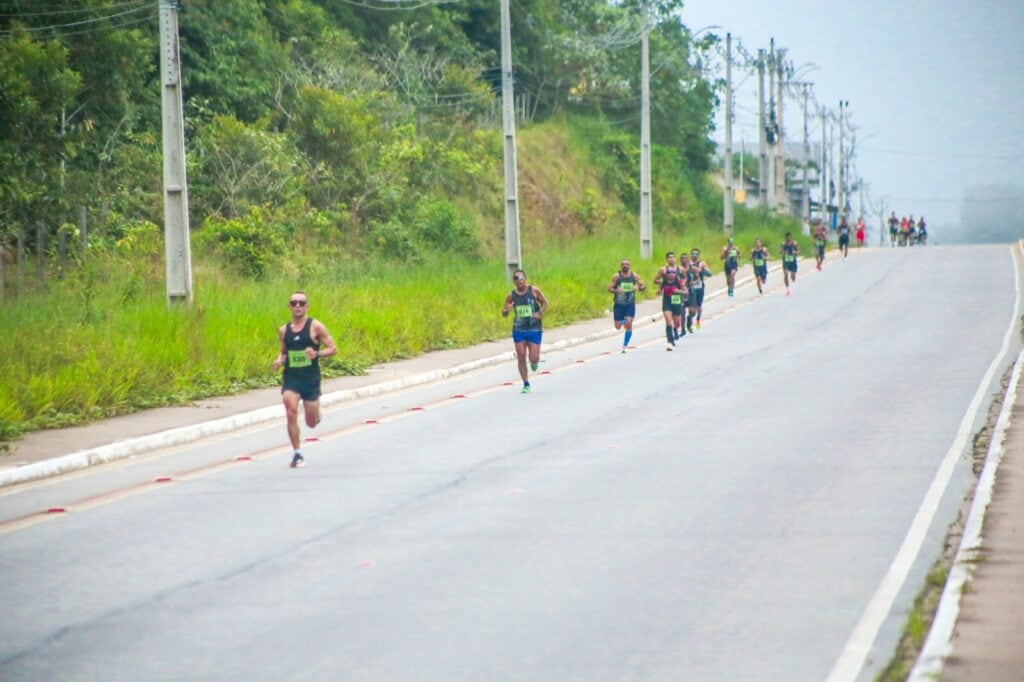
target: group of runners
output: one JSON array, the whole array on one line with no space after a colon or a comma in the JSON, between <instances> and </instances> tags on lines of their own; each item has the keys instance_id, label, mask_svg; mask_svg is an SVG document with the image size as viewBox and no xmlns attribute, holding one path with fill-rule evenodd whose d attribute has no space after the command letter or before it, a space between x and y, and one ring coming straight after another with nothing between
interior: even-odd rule
<instances>
[{"instance_id":1,"label":"group of runners","mask_svg":"<svg viewBox=\"0 0 1024 682\"><path fill-rule=\"evenodd\" d=\"M894 210L887 221L889 229L891 247L902 246L926 245L928 236L926 222L924 216L915 222L913 214L898 219Z\"/></svg>"},{"instance_id":2,"label":"group of runners","mask_svg":"<svg viewBox=\"0 0 1024 682\"><path fill-rule=\"evenodd\" d=\"M315 428L320 422L321 375L319 360L337 354L336 344L324 324L309 315L309 300L304 291L295 291L287 302L292 320L278 329L279 352L273 363L275 369L283 368L281 393L287 420L287 431L293 450L290 467L302 467L305 462L300 446L299 406L301 402L307 428ZM706 278L713 274L698 248L680 254L678 263L674 251L667 252L665 265L659 269L653 280L662 300L667 351L673 351L678 340L701 329ZM549 303L539 288L527 282L526 273L520 269L513 273L513 288L507 295L500 312L503 317L513 316L512 334L523 393L531 392L529 373L539 368L542 334L542 319ZM613 318L616 331L624 329L621 353L626 353L631 340L636 312L636 294L647 290L647 284L632 269L630 259L622 259L606 290L613 295ZM761 239L757 239L749 254L759 293L764 294L771 254ZM781 246L786 295L790 295L790 284L796 280L799 246L789 232ZM724 263L729 297L734 295L736 273L740 266L741 252L730 237L719 255Z\"/></svg>"}]
</instances>

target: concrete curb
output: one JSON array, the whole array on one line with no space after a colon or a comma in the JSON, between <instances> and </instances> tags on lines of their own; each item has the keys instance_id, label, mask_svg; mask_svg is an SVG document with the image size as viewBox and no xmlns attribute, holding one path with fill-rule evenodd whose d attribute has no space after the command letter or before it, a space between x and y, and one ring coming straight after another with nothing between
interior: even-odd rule
<instances>
[{"instance_id":1,"label":"concrete curb","mask_svg":"<svg viewBox=\"0 0 1024 682\"><path fill-rule=\"evenodd\" d=\"M923 682L940 679L948 658L953 652L953 638L960 614L961 599L972 576L976 561L982 550L984 524L988 508L993 499L996 480L1005 450L1006 436L1018 398L1024 364L1024 350L1021 350L1013 366L1010 379L1004 394L1003 403L991 436L982 471L979 476L959 546L949 571L929 632L907 680L911 682ZM1016 245L1024 254L1024 239ZM1019 286L1019 265L1015 257L1015 263Z\"/></svg>"},{"instance_id":2,"label":"concrete curb","mask_svg":"<svg viewBox=\"0 0 1024 682\"><path fill-rule=\"evenodd\" d=\"M219 419L166 430L153 434L96 447L47 460L0 472L0 488L16 485L59 475L165 448L187 444L205 438L283 418L282 407L275 405ZM448 368L419 374L354 389L331 392L321 396L321 406L328 406L380 395L453 377L515 359L515 352L509 351ZM622 334L621 330L607 329L586 336L574 337L543 345L543 352L553 352ZM634 326L642 326L662 320L662 313L652 313L635 318ZM706 300L724 295L726 288L707 292ZM753 281L754 277L750 275L736 281L737 286ZM775 265L769 271L778 270L781 266Z\"/></svg>"}]
</instances>

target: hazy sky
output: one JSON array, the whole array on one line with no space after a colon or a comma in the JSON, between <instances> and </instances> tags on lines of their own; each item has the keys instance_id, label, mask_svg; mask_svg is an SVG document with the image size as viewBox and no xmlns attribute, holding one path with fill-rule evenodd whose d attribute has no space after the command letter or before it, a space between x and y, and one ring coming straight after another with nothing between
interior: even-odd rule
<instances>
[{"instance_id":1,"label":"hazy sky","mask_svg":"<svg viewBox=\"0 0 1024 682\"><path fill-rule=\"evenodd\" d=\"M857 167L875 199L883 198L897 214L925 215L932 230L951 229L959 223L961 204L966 188L994 184L1024 185L1024 0L776 0L686 0L682 21L694 31L717 23L716 34L732 33L752 53L768 46L771 37L795 64L814 63L819 69L807 72L803 79L813 81L816 98L833 109L840 99L850 101L851 122L858 127ZM756 76L738 88L735 145L739 145L741 131L756 153ZM784 121L789 140L802 141L802 113L796 100L787 100ZM811 140L821 139L817 121L813 121ZM721 140L723 117L719 111L716 136ZM855 197L851 198L855 213L859 207Z\"/></svg>"}]
</instances>

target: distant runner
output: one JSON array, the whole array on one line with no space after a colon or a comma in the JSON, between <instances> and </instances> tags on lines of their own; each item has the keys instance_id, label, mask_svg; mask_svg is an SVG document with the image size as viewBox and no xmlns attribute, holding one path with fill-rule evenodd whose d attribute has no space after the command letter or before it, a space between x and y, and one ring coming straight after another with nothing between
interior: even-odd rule
<instances>
[{"instance_id":1,"label":"distant runner","mask_svg":"<svg viewBox=\"0 0 1024 682\"><path fill-rule=\"evenodd\" d=\"M896 244L899 226L899 221L896 216L894 210L888 219L891 247L895 247Z\"/></svg>"},{"instance_id":2,"label":"distant runner","mask_svg":"<svg viewBox=\"0 0 1024 682\"><path fill-rule=\"evenodd\" d=\"M645 291L646 285L631 269L631 262L627 259L623 259L620 263L620 271L614 275L608 289L614 295L613 314L615 329L618 330L625 326L625 331L621 353L625 353L631 339L636 308L635 303L635 291Z\"/></svg>"},{"instance_id":3,"label":"distant runner","mask_svg":"<svg viewBox=\"0 0 1024 682\"><path fill-rule=\"evenodd\" d=\"M531 387L528 379L527 356L529 356L530 368L534 371L538 370L542 336L542 316L548 306L548 302L539 288L527 284L525 271L517 269L513 274L514 288L508 295L501 313L503 317L508 317L510 310L514 312L512 332L519 372L523 382L522 393L530 393Z\"/></svg>"},{"instance_id":4,"label":"distant runner","mask_svg":"<svg viewBox=\"0 0 1024 682\"><path fill-rule=\"evenodd\" d=\"M908 225L907 232L907 246L914 246L916 238L916 222L912 213L909 217L907 225Z\"/></svg>"},{"instance_id":5,"label":"distant runner","mask_svg":"<svg viewBox=\"0 0 1024 682\"><path fill-rule=\"evenodd\" d=\"M296 291L291 296L288 304L292 317L291 321L278 329L280 351L273 363L275 369L283 367L281 392L287 420L287 430L293 450L293 457L289 466L296 468L304 465L304 458L301 452L300 429L298 422L298 405L302 402L306 425L314 429L320 422L319 402L321 393L321 377L319 358L336 355L337 349L334 341L322 322L308 317L308 298L304 291Z\"/></svg>"},{"instance_id":6,"label":"distant runner","mask_svg":"<svg viewBox=\"0 0 1024 682\"><path fill-rule=\"evenodd\" d=\"M660 268L654 279L654 283L658 286L660 291L666 276L671 272L675 273L677 280L681 280L685 277L682 269L677 265L675 251L668 251L666 254L666 265ZM674 335L674 339L678 339L680 335L677 330Z\"/></svg>"},{"instance_id":7,"label":"distant runner","mask_svg":"<svg viewBox=\"0 0 1024 682\"><path fill-rule=\"evenodd\" d=\"M816 266L819 271L822 269L822 265L825 257L825 251L827 243L827 234L824 224L820 224L815 227L813 234L813 243L815 248Z\"/></svg>"},{"instance_id":8,"label":"distant runner","mask_svg":"<svg viewBox=\"0 0 1024 682\"><path fill-rule=\"evenodd\" d=\"M848 256L851 229L846 217L844 215L838 227L838 242L839 248L845 260Z\"/></svg>"},{"instance_id":9,"label":"distant runner","mask_svg":"<svg viewBox=\"0 0 1024 682\"><path fill-rule=\"evenodd\" d=\"M666 325L665 329L667 342L666 351L672 351L675 346L676 334L675 330L681 325L681 320L683 303L688 293L677 269L673 268L665 271L660 284L660 290L662 294L662 309Z\"/></svg>"},{"instance_id":10,"label":"distant runner","mask_svg":"<svg viewBox=\"0 0 1024 682\"><path fill-rule=\"evenodd\" d=\"M793 240L791 232L787 232L781 248L783 260L783 267L784 281L786 288L786 295L790 296L790 281L795 283L797 275L797 257L799 253L799 244Z\"/></svg>"},{"instance_id":11,"label":"distant runner","mask_svg":"<svg viewBox=\"0 0 1024 682\"><path fill-rule=\"evenodd\" d=\"M861 248L865 246L866 238L866 225L862 216L860 216L856 224L856 228L855 237L858 244L858 248Z\"/></svg>"},{"instance_id":12,"label":"distant runner","mask_svg":"<svg viewBox=\"0 0 1024 682\"><path fill-rule=\"evenodd\" d=\"M766 283L768 269L767 268L767 261L770 255L768 249L764 247L760 238L756 238L754 247L751 251L750 257L752 262L758 290L759 294L763 294L763 288Z\"/></svg>"},{"instance_id":13,"label":"distant runner","mask_svg":"<svg viewBox=\"0 0 1024 682\"><path fill-rule=\"evenodd\" d=\"M690 291L688 305L687 327L690 332L701 330L701 323L703 304L705 292L704 280L712 275L709 266L700 257L700 249L692 248L690 256L690 270L694 275L693 279L688 279Z\"/></svg>"},{"instance_id":14,"label":"distant runner","mask_svg":"<svg viewBox=\"0 0 1024 682\"><path fill-rule=\"evenodd\" d=\"M735 280L736 273L739 267L739 251L734 242L733 238L729 237L727 243L723 248L720 255L721 259L725 261L725 273L727 282L728 296L734 296Z\"/></svg>"},{"instance_id":15,"label":"distant runner","mask_svg":"<svg viewBox=\"0 0 1024 682\"><path fill-rule=\"evenodd\" d=\"M927 229L925 219L923 215L918 222L918 240L921 245L926 245L927 241Z\"/></svg>"}]
</instances>

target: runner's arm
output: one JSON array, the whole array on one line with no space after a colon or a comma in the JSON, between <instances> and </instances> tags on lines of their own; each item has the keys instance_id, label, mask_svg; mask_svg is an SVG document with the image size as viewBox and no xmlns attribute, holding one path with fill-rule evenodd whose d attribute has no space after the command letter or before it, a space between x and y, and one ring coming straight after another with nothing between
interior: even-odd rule
<instances>
[{"instance_id":1,"label":"runner's arm","mask_svg":"<svg viewBox=\"0 0 1024 682\"><path fill-rule=\"evenodd\" d=\"M311 330L313 339L325 347L318 351L311 348L307 348L307 357L312 350L311 360L314 356L319 358L334 356L337 352L337 348L335 342L328 331L324 324L315 319Z\"/></svg>"},{"instance_id":2,"label":"runner's arm","mask_svg":"<svg viewBox=\"0 0 1024 682\"><path fill-rule=\"evenodd\" d=\"M541 319L548 306L548 301L540 290L540 289L533 285L534 296L541 308L533 314L536 319Z\"/></svg>"},{"instance_id":3,"label":"runner's arm","mask_svg":"<svg viewBox=\"0 0 1024 682\"><path fill-rule=\"evenodd\" d=\"M507 317L511 309L512 305L512 298L511 294L508 294L505 303L501 312L502 317Z\"/></svg>"},{"instance_id":4,"label":"runner's arm","mask_svg":"<svg viewBox=\"0 0 1024 682\"><path fill-rule=\"evenodd\" d=\"M618 273L612 277L611 283L608 287L608 291L614 294L622 293L618 290L619 278Z\"/></svg>"},{"instance_id":5,"label":"runner's arm","mask_svg":"<svg viewBox=\"0 0 1024 682\"><path fill-rule=\"evenodd\" d=\"M278 331L279 345L280 349L279 354L272 364L273 364L274 369L278 369L284 364L287 354L285 340L285 329L287 325L281 326Z\"/></svg>"}]
</instances>

